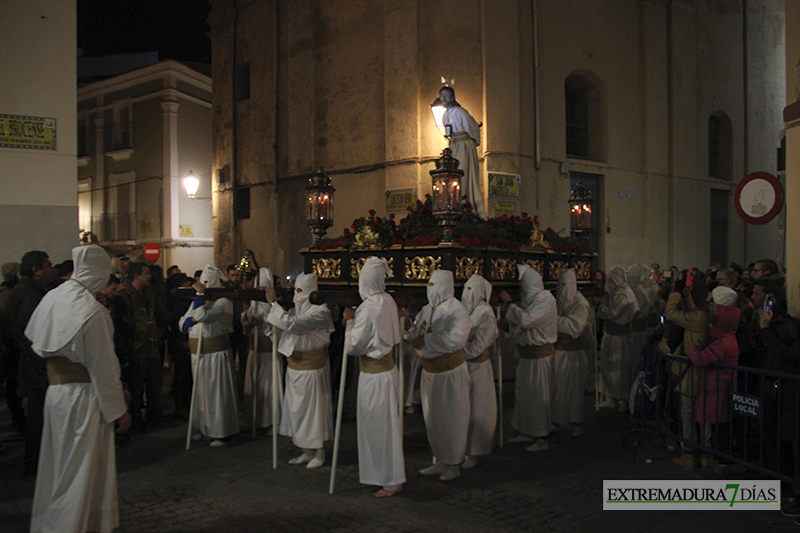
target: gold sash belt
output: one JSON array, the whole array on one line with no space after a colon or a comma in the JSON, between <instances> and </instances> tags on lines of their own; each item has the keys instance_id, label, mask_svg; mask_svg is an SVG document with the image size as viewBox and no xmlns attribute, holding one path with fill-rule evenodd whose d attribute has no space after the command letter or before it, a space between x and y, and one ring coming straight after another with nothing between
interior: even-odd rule
<instances>
[{"instance_id":1,"label":"gold sash belt","mask_svg":"<svg viewBox=\"0 0 800 533\"><path fill-rule=\"evenodd\" d=\"M604 332L609 335L618 336L629 335L632 331L630 323L623 324L619 324L608 321L604 321L603 325L604 327Z\"/></svg>"},{"instance_id":2,"label":"gold sash belt","mask_svg":"<svg viewBox=\"0 0 800 533\"><path fill-rule=\"evenodd\" d=\"M91 380L87 370L82 364L74 362L65 357L54 357L46 359L46 364L48 379L50 385L55 385L75 383L90 383Z\"/></svg>"},{"instance_id":3,"label":"gold sash belt","mask_svg":"<svg viewBox=\"0 0 800 533\"><path fill-rule=\"evenodd\" d=\"M272 352L272 342L271 337L263 336L259 335L257 339L257 344L258 352ZM251 334L249 337L250 344L250 348L253 349L253 338Z\"/></svg>"},{"instance_id":4,"label":"gold sash belt","mask_svg":"<svg viewBox=\"0 0 800 533\"><path fill-rule=\"evenodd\" d=\"M520 358L525 359L539 359L551 356L554 352L554 348L553 344L547 344L543 345L532 345L526 346L518 345L517 347Z\"/></svg>"},{"instance_id":5,"label":"gold sash belt","mask_svg":"<svg viewBox=\"0 0 800 533\"><path fill-rule=\"evenodd\" d=\"M324 347L312 350L306 351L295 351L291 356L287 358L287 364L290 369L304 371L323 369L325 365L325 354Z\"/></svg>"},{"instance_id":6,"label":"gold sash belt","mask_svg":"<svg viewBox=\"0 0 800 533\"><path fill-rule=\"evenodd\" d=\"M420 357L420 363L424 370L429 373L442 373L456 368L464 362L463 352L460 350L433 358L426 358Z\"/></svg>"},{"instance_id":7,"label":"gold sash belt","mask_svg":"<svg viewBox=\"0 0 800 533\"><path fill-rule=\"evenodd\" d=\"M584 350L587 348L582 335L576 338L559 336L558 340L554 345L554 350L569 351L575 351Z\"/></svg>"},{"instance_id":8,"label":"gold sash belt","mask_svg":"<svg viewBox=\"0 0 800 533\"><path fill-rule=\"evenodd\" d=\"M205 354L220 352L228 350L230 347L230 340L228 335L219 335L221 336L209 337L204 337L203 340L202 353ZM192 354L197 354L198 350L199 338L189 338L189 347Z\"/></svg>"},{"instance_id":9,"label":"gold sash belt","mask_svg":"<svg viewBox=\"0 0 800 533\"><path fill-rule=\"evenodd\" d=\"M632 332L642 332L646 331L647 327L647 321L646 317L641 319L635 319L630 323Z\"/></svg>"},{"instance_id":10,"label":"gold sash belt","mask_svg":"<svg viewBox=\"0 0 800 533\"><path fill-rule=\"evenodd\" d=\"M468 361L470 363L481 363L488 360L490 356L489 349L487 348L480 354L476 357Z\"/></svg>"},{"instance_id":11,"label":"gold sash belt","mask_svg":"<svg viewBox=\"0 0 800 533\"><path fill-rule=\"evenodd\" d=\"M391 351L379 359L372 358L365 355L359 357L360 368L362 372L370 374L376 374L389 371L395 367L394 357Z\"/></svg>"}]
</instances>

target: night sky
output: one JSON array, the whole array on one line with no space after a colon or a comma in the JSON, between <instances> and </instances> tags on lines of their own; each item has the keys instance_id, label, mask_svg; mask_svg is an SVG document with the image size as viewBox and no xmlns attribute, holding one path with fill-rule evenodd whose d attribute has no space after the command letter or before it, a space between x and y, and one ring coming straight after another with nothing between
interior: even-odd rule
<instances>
[{"instance_id":1,"label":"night sky","mask_svg":"<svg viewBox=\"0 0 800 533\"><path fill-rule=\"evenodd\" d=\"M159 60L171 59L211 63L211 42L207 34L209 30L207 20L210 9L208 0L77 0L78 33L77 46L84 49L84 56L91 56L154 51L160 51Z\"/></svg>"}]
</instances>

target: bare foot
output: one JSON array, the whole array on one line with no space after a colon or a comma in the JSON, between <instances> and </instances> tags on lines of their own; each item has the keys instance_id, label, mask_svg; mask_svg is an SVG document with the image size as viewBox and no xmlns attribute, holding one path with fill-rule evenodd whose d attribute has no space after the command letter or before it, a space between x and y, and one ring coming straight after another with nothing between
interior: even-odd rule
<instances>
[{"instance_id":1,"label":"bare foot","mask_svg":"<svg viewBox=\"0 0 800 533\"><path fill-rule=\"evenodd\" d=\"M374 498L387 498L392 496L396 494L402 490L402 485L397 488L393 490L387 490L382 488L374 494Z\"/></svg>"}]
</instances>

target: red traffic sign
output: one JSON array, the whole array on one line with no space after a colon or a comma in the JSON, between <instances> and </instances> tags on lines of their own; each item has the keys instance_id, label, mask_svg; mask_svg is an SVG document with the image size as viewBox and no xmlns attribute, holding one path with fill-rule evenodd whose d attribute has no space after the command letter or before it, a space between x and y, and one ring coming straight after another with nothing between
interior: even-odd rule
<instances>
[{"instance_id":1,"label":"red traffic sign","mask_svg":"<svg viewBox=\"0 0 800 533\"><path fill-rule=\"evenodd\" d=\"M777 178L766 172L753 172L742 179L736 189L734 196L734 206L739 216L747 223L756 225L765 224L774 218L782 208L784 196L783 189Z\"/></svg>"},{"instance_id":2,"label":"red traffic sign","mask_svg":"<svg viewBox=\"0 0 800 533\"><path fill-rule=\"evenodd\" d=\"M143 248L143 254L146 260L155 261L159 258L161 251L159 245L155 243L147 243Z\"/></svg>"}]
</instances>

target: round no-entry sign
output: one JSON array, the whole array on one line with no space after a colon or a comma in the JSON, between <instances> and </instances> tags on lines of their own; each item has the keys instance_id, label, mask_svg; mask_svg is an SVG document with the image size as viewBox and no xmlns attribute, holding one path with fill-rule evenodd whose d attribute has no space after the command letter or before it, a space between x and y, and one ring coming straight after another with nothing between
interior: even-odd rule
<instances>
[{"instance_id":1,"label":"round no-entry sign","mask_svg":"<svg viewBox=\"0 0 800 533\"><path fill-rule=\"evenodd\" d=\"M159 258L161 251L159 246L155 243L147 243L143 248L143 254L146 259L150 261L155 261Z\"/></svg>"}]
</instances>

